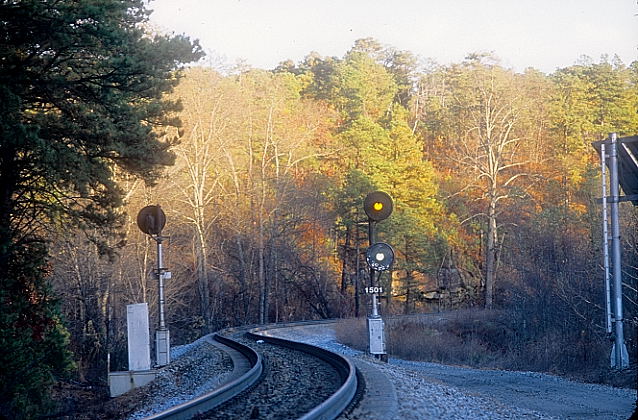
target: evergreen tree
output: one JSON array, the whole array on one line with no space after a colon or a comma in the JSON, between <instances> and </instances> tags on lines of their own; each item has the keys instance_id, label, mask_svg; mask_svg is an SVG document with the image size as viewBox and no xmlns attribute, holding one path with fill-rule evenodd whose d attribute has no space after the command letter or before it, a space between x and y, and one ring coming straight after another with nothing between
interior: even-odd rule
<instances>
[{"instance_id":1,"label":"evergreen tree","mask_svg":"<svg viewBox=\"0 0 638 420\"><path fill-rule=\"evenodd\" d=\"M56 303L45 279L49 269L45 261L46 249L42 242L14 247L3 272L0 287L0 344L3 350L0 354L0 363L3 368L0 377L0 418L32 418L52 407L48 395L54 376L59 377L70 372L74 366L68 349L68 333L61 323Z\"/></svg>"},{"instance_id":2,"label":"evergreen tree","mask_svg":"<svg viewBox=\"0 0 638 420\"><path fill-rule=\"evenodd\" d=\"M348 249L354 223L351 219L364 196L375 188L388 192L395 201L395 211L390 221L379 226L379 237L396 245L397 257L395 268L410 271L428 271L428 267L436 266L442 250L440 244L445 242L442 230L436 227L436 221L441 218L442 209L436 198L437 188L434 169L430 162L423 159L423 142L410 130L409 115L402 102L408 102L411 85L411 60L409 54L388 50L372 39L363 39L356 42L354 47L338 65L333 80L333 97L332 102L343 118L342 126L338 137L344 148L340 161L346 174L342 190L338 194L337 212L345 228L345 244L344 249ZM414 289L413 285L406 285L407 290ZM357 194L349 199L344 198L350 194ZM346 264L344 252L344 274Z\"/></svg>"},{"instance_id":3,"label":"evergreen tree","mask_svg":"<svg viewBox=\"0 0 638 420\"><path fill-rule=\"evenodd\" d=\"M171 90L178 80L174 71L182 64L202 57L199 46L182 36L148 36L142 27L149 14L144 0L103 0L50 1L26 0L0 3L0 183L0 335L2 342L0 415L12 418L32 417L45 408L48 388L54 377L70 365L55 302L47 290L46 240L50 229L75 226L96 228L105 234L118 225L122 194L114 179L115 171L123 170L151 181L159 174L159 167L173 163L170 141L163 141L154 127L175 125L179 122L169 114L179 109L179 103L163 100L163 94Z\"/></svg>"}]
</instances>

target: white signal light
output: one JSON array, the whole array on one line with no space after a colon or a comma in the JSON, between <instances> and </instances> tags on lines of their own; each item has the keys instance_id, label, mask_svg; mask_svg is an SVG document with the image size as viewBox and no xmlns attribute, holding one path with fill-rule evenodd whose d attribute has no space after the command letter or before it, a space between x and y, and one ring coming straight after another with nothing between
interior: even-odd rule
<instances>
[{"instance_id":1,"label":"white signal light","mask_svg":"<svg viewBox=\"0 0 638 420\"><path fill-rule=\"evenodd\" d=\"M394 261L394 252L390 246L386 243L378 242L369 247L366 253L366 260L370 268L377 271L384 271L389 270L392 265Z\"/></svg>"}]
</instances>

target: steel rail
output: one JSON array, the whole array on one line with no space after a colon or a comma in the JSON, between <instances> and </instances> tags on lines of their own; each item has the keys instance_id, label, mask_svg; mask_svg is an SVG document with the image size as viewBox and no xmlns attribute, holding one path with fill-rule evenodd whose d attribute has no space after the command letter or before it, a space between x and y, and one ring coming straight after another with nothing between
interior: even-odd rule
<instances>
[{"instance_id":1,"label":"steel rail","mask_svg":"<svg viewBox=\"0 0 638 420\"><path fill-rule=\"evenodd\" d=\"M306 321L273 325L252 329L247 334L249 337L296 350L305 352L313 356L321 359L328 363L336 369L340 376L342 381L340 388L327 399L307 413L300 417L299 420L335 419L350 405L354 398L358 387L356 368L349 358L313 345L275 337L265 334L268 330L282 328L306 325L312 325L332 323L336 321L320 321L310 322Z\"/></svg>"},{"instance_id":2,"label":"steel rail","mask_svg":"<svg viewBox=\"0 0 638 420\"><path fill-rule=\"evenodd\" d=\"M300 420L333 419L337 417L350 405L354 398L357 390L357 381L356 368L349 358L312 345L274 337L268 335L268 330L299 326L335 323L337 320L321 320L319 321L305 321L266 325L258 327L252 326L246 334L251 338L305 352L326 362L335 368L341 377L342 384L336 392L310 411L299 418ZM250 360L252 367L247 373L215 390L194 399L175 406L145 418L148 420L184 420L213 409L252 386L261 377L263 370L263 359L259 353L247 346L216 333L211 335L215 340L237 350ZM225 332L244 330L248 327L228 328Z\"/></svg>"},{"instance_id":3,"label":"steel rail","mask_svg":"<svg viewBox=\"0 0 638 420\"><path fill-rule=\"evenodd\" d=\"M221 343L238 351L250 361L252 366L250 370L241 376L227 383L213 391L196 398L175 406L145 418L148 420L170 419L171 420L184 420L189 419L196 415L209 411L232 398L253 385L261 377L263 370L263 360L260 354L251 348L235 341L222 336L218 334L213 334L212 338Z\"/></svg>"}]
</instances>

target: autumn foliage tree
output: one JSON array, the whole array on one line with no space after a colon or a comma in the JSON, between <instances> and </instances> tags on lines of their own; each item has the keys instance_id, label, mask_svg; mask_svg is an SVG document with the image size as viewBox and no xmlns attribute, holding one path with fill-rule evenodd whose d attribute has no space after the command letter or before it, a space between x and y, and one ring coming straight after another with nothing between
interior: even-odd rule
<instances>
[{"instance_id":1,"label":"autumn foliage tree","mask_svg":"<svg viewBox=\"0 0 638 420\"><path fill-rule=\"evenodd\" d=\"M430 130L430 134L440 145L437 158L445 168L451 168L456 178L450 184L455 191L449 191L453 195L461 194L480 205L466 206L470 211L462 216L466 222L476 219L485 225L484 271L485 307L493 308L495 286L497 282L499 259L503 244L504 227L500 223L505 209L513 200L524 195L525 187L534 176L527 168L533 162L526 148L533 146L522 129L526 103L519 77L491 61L491 57L472 55L463 63L444 69L438 78L445 86L443 90L429 89L437 94L422 98L428 105L423 105L422 118Z\"/></svg>"},{"instance_id":2,"label":"autumn foliage tree","mask_svg":"<svg viewBox=\"0 0 638 420\"><path fill-rule=\"evenodd\" d=\"M150 108L134 108L144 114L181 100L183 128L151 132L149 124L142 124L148 142L85 156L91 163L126 164L117 174L131 216L143 205L160 201L167 214L167 254L173 277L167 285L167 319L178 345L206 332L230 325L365 314L365 298L359 290L366 280L363 256L367 243L361 200L372 190L386 190L396 202L393 215L378 226L378 239L389 242L397 252L392 274L382 278L388 288L381 312L406 312L477 305L506 310L520 331L521 349L550 343L559 336L580 347L568 357L575 360L599 343L596 272L598 258L596 186L599 164L590 144L610 130L625 134L636 133L638 67L605 58L598 63L586 60L548 75L530 68L521 73L508 69L490 54L471 54L459 64L419 66L410 52L400 51L371 39L361 39L342 57L325 57L313 52L298 63L287 60L271 71L243 68L227 73L196 66L185 71L180 85L160 103L154 95L142 99ZM124 304L143 299L156 307L149 245L129 218L124 231L129 235L113 267L99 266L95 277L69 266L88 258L82 264L103 264L80 250L75 237L55 262L59 288L65 289L65 279L73 279L87 289L103 287L101 313L90 315L109 324L102 330L121 328L101 314L122 311ZM146 188L131 175L156 167L137 160L139 152L165 164L175 160L155 189ZM83 331L90 331L88 320L73 330L75 348L104 345L106 336L82 340ZM81 204L103 192L117 191L115 184L90 184L89 195L71 202ZM85 305L64 293L66 313L82 315ZM95 151L107 146L68 142L66 147ZM182 134L180 144L157 143L160 133L167 138ZM122 352L122 333L108 344L110 351ZM90 348L84 348L82 364L96 363ZM102 124L106 145L112 138L108 117ZM585 331L581 339L565 330L567 323L573 331ZM137 105L133 92L122 107ZM168 124L157 114L148 115L148 120ZM46 118L61 118L65 113L57 110ZM160 61L168 52L153 54ZM161 43L179 42L160 37Z\"/></svg>"}]
</instances>

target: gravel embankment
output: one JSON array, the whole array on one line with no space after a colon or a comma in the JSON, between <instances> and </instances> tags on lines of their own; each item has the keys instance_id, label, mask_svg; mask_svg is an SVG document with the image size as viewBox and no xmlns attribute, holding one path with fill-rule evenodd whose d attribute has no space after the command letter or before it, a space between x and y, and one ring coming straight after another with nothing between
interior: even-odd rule
<instances>
[{"instance_id":1,"label":"gravel embankment","mask_svg":"<svg viewBox=\"0 0 638 420\"><path fill-rule=\"evenodd\" d=\"M171 349L171 364L161 369L156 379L150 384L126 394L118 399L128 400L134 408L128 419L140 419L167 409L178 404L188 401L213 390L219 386L233 369L232 361L228 355L211 343L206 336L192 343L184 346L177 346Z\"/></svg>"},{"instance_id":2,"label":"gravel embankment","mask_svg":"<svg viewBox=\"0 0 638 420\"><path fill-rule=\"evenodd\" d=\"M622 389L599 385L578 383L555 376L529 372L514 372L494 370L483 370L393 359L387 364L378 362L362 353L336 342L334 332L330 326L318 325L271 330L271 335L292 340L301 341L320 346L332 351L343 353L363 363L368 363L384 373L396 390L397 400L397 409L393 418L397 420L420 419L628 419L633 410L636 394L635 390ZM348 419L371 418L367 415L359 418L356 412L343 417Z\"/></svg>"}]
</instances>

